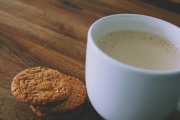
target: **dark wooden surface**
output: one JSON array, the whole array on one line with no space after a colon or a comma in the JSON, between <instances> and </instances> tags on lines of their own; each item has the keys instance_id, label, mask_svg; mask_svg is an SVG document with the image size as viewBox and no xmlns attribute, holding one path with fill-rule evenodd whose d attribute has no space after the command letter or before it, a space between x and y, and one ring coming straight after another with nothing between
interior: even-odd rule
<instances>
[{"instance_id":1,"label":"dark wooden surface","mask_svg":"<svg viewBox=\"0 0 180 120\"><path fill-rule=\"evenodd\" d=\"M87 31L91 24L96 20L107 15L121 13L136 13L148 15L160 18L170 22L180 27L180 15L179 10L180 8L178 3L172 7L167 7L172 5L165 2L161 4L154 1L148 3L148 0L76 0L0 0L0 120L32 120L37 118L35 114L30 110L28 106L21 103L15 100L10 91L11 82L14 76L23 69L33 66L44 66L57 69L66 74L78 77L83 81L85 81L85 60ZM77 119L82 120L103 120L95 111L89 102L84 113ZM180 113L176 112L171 116L170 120L180 120Z\"/></svg>"}]
</instances>

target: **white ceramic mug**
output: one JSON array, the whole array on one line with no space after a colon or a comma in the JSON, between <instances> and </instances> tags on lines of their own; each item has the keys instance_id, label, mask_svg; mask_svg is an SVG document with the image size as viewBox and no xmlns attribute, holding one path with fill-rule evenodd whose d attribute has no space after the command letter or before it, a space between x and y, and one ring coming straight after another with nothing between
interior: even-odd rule
<instances>
[{"instance_id":1,"label":"white ceramic mug","mask_svg":"<svg viewBox=\"0 0 180 120\"><path fill-rule=\"evenodd\" d=\"M98 20L90 27L88 34L88 38L86 58L86 83L88 95L91 102L96 111L104 118L108 120L165 120L175 111L178 101L180 94L180 70L162 71L145 70L127 65L120 62L114 59L106 54L96 45L96 41L98 37L106 33L118 30L135 30L148 32L162 36L163 36L172 42L179 47L180 45L180 29L176 26L165 21L155 18L148 16L133 14L117 14L105 17Z\"/></svg>"}]
</instances>

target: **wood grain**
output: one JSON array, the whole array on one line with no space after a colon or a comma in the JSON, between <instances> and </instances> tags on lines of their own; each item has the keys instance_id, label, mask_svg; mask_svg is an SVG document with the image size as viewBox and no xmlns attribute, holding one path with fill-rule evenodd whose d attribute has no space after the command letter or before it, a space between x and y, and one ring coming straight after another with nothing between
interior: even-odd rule
<instances>
[{"instance_id":1,"label":"wood grain","mask_svg":"<svg viewBox=\"0 0 180 120\"><path fill-rule=\"evenodd\" d=\"M29 107L15 100L10 91L11 81L16 74L27 67L36 66L44 66L57 69L66 74L80 78L85 83L85 61L87 32L91 24L98 19L107 15L121 13L135 13L148 15L160 18L170 22L180 27L180 13L171 11L172 10L159 7L155 4L151 4L142 0L78 0L0 0L0 120L32 120L37 119L36 115L29 109ZM87 107L83 114L77 119L82 120L103 120L95 111L89 101ZM171 116L170 120L180 120L180 113L176 112Z\"/></svg>"}]
</instances>

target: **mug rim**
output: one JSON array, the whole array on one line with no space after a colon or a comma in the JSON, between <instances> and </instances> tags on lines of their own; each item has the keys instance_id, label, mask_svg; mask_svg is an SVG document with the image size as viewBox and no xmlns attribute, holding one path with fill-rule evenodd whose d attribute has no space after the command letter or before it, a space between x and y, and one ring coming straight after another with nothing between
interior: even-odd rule
<instances>
[{"instance_id":1,"label":"mug rim","mask_svg":"<svg viewBox=\"0 0 180 120\"><path fill-rule=\"evenodd\" d=\"M148 19L153 19L157 21L163 22L172 26L176 29L179 30L179 34L180 32L180 28L173 24L162 19L146 15L138 14L133 14L126 13L122 14L115 14L106 16L99 19L94 22L90 27L88 31L88 42L91 42L95 50L100 53L102 57L103 57L110 62L118 66L120 66L127 69L132 71L139 72L147 74L164 75L175 74L179 74L180 72L180 68L176 69L168 70L154 70L141 68L126 64L111 57L99 48L95 42L92 36L92 31L97 24L103 20L115 17L128 17L132 16L131 17L135 16L142 17Z\"/></svg>"}]
</instances>

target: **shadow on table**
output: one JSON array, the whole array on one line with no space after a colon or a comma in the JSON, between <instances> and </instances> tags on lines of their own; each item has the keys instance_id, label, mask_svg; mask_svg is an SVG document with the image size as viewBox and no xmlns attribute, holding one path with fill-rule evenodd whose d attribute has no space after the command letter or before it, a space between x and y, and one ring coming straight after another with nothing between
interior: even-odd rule
<instances>
[{"instance_id":1,"label":"shadow on table","mask_svg":"<svg viewBox=\"0 0 180 120\"><path fill-rule=\"evenodd\" d=\"M180 14L180 2L175 2L175 0L140 0L147 3L152 4L161 8L166 9L167 9L176 13Z\"/></svg>"}]
</instances>

